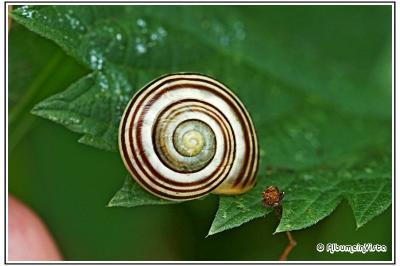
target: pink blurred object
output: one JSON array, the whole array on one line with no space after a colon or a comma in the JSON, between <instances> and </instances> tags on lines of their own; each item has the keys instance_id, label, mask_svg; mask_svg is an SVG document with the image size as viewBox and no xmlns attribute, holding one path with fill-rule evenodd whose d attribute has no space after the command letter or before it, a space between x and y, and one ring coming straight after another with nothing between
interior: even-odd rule
<instances>
[{"instance_id":1,"label":"pink blurred object","mask_svg":"<svg viewBox=\"0 0 400 266\"><path fill-rule=\"evenodd\" d=\"M46 261L50 260L54 261L59 260L63 260L53 239L45 225L37 215L29 208L20 201L10 195L8 197L8 261Z\"/></svg>"}]
</instances>

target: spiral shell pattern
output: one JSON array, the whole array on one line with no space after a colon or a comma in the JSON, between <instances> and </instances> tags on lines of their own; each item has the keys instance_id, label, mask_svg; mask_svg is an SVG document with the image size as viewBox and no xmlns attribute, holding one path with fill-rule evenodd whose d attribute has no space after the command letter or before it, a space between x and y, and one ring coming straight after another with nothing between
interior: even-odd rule
<instances>
[{"instance_id":1,"label":"spiral shell pattern","mask_svg":"<svg viewBox=\"0 0 400 266\"><path fill-rule=\"evenodd\" d=\"M141 186L151 193L159 197L171 200L185 200L197 198L211 192L218 194L232 195L244 193L254 186L258 163L258 146L255 130L248 112L238 98L225 86L219 82L204 75L179 73L165 76L153 81L136 93L129 103L122 117L119 132L119 149L125 165L132 176Z\"/></svg>"}]
</instances>

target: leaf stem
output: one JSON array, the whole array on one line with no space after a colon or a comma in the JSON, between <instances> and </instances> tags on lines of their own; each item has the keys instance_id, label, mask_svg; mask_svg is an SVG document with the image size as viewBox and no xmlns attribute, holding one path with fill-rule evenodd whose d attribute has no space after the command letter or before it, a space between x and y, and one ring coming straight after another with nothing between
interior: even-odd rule
<instances>
[{"instance_id":1,"label":"leaf stem","mask_svg":"<svg viewBox=\"0 0 400 266\"><path fill-rule=\"evenodd\" d=\"M9 135L9 142L8 149L9 153L12 153L14 149L18 144L24 137L27 132L35 125L36 121L32 115L28 115L23 118L22 117L22 122L17 124L17 125L13 131L13 133Z\"/></svg>"},{"instance_id":2,"label":"leaf stem","mask_svg":"<svg viewBox=\"0 0 400 266\"><path fill-rule=\"evenodd\" d=\"M289 241L289 243L288 244L279 258L280 261L286 261L288 256L292 250L297 244L297 243L292 236L291 232L289 231L287 231L285 232ZM282 216L282 206L281 202L278 206L274 207L275 213L279 221L281 220Z\"/></svg>"},{"instance_id":3,"label":"leaf stem","mask_svg":"<svg viewBox=\"0 0 400 266\"><path fill-rule=\"evenodd\" d=\"M281 192L278 187L272 186L270 186L265 189L263 193L262 192L263 199L262 204L263 202L264 207L273 207L275 213L278 220L280 221L282 217L282 208L283 208L282 204L282 200L284 196L284 192ZM286 261L288 256L292 250L297 244L297 243L292 236L291 232L286 230L286 234L288 238L289 242L287 246L284 250L279 259L281 261Z\"/></svg>"},{"instance_id":4,"label":"leaf stem","mask_svg":"<svg viewBox=\"0 0 400 266\"><path fill-rule=\"evenodd\" d=\"M283 252L279 259L281 261L286 261L287 259L287 257L295 246L297 245L297 243L292 236L291 232L290 231L286 231L286 234L288 238L289 242L287 246Z\"/></svg>"}]
</instances>

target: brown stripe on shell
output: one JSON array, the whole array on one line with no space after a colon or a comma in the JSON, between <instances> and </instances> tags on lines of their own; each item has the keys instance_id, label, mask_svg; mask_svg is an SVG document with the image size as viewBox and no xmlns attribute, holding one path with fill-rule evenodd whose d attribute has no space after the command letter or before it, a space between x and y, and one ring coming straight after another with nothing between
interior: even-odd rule
<instances>
[{"instance_id":1,"label":"brown stripe on shell","mask_svg":"<svg viewBox=\"0 0 400 266\"><path fill-rule=\"evenodd\" d=\"M211 186L206 184L200 188L192 189L177 189L165 186L151 177L156 177L157 179L171 184L178 185L182 187L188 187L188 184L193 186L198 184L192 183L194 184L184 183L176 183L172 180L168 179L160 174L154 169L151 169L154 176L147 175L149 181L153 183L158 186L171 191L184 193L185 192L193 192L202 190L205 187L209 186L208 192L219 185L219 183L223 181L223 177L215 186ZM137 145L139 148L139 154L143 154L143 148L140 140L141 136L140 132L136 131ZM143 173L147 173L146 172L142 164L138 159L137 155L134 151L132 154L133 155L137 165ZM147 156L143 156L144 163L149 169L150 165L146 157ZM129 143L132 151L133 149L133 139L129 139ZM214 177L217 181L219 179L215 175L218 169L213 173L215 176L210 175L210 178ZM231 149L231 145L228 145L228 154L230 154ZM229 159L228 163L234 160L233 159ZM224 176L228 175L228 171ZM140 118L139 121L143 121ZM139 129L141 127L135 127ZM232 158L229 155L228 158ZM129 136L132 137L131 133ZM228 168L224 171L229 170ZM133 123L133 120L130 122Z\"/></svg>"},{"instance_id":2,"label":"brown stripe on shell","mask_svg":"<svg viewBox=\"0 0 400 266\"><path fill-rule=\"evenodd\" d=\"M178 110L173 110L168 116L168 117L172 116L176 116L185 111L186 110L177 111L184 107L189 108L181 103L191 106L189 110L199 112L207 114L215 118L214 120L225 124L224 122L227 120L224 114L215 109L215 111L225 119L221 119L211 113L205 112L208 110L203 107L195 105L195 103L200 103L207 106L212 109L214 109L214 107L208 103L200 100L192 99L187 99L174 102L169 106L163 110L161 112L158 116L153 126L152 134L153 144L155 147L155 140L156 130L155 126L166 116L165 114L171 109L170 106L174 106ZM225 127L221 127L222 130L229 134L230 139L229 141L233 143L234 151L235 155L235 147L234 143L236 143L234 133L233 135L233 130L230 125L226 123ZM208 166L206 164L204 167L196 171L197 172ZM175 170L180 173L186 173L188 172L183 172ZM184 183L187 184L197 184L195 183ZM227 127L231 130L226 130ZM160 161L162 160L159 155ZM157 150L156 152L157 156L158 154ZM202 181L197 182L203 182Z\"/></svg>"},{"instance_id":3,"label":"brown stripe on shell","mask_svg":"<svg viewBox=\"0 0 400 266\"><path fill-rule=\"evenodd\" d=\"M195 182L179 183L169 179L159 173L153 168L151 167L149 162L145 155L143 157L145 163L148 167L154 176L163 181L167 183L172 184L178 186L194 186L206 182L216 175L220 169L216 169L209 177ZM234 160L234 147L235 146L231 144L233 143L232 139L230 142L226 139L226 135L224 135L225 141L227 143L229 143L228 148L229 148L228 152L224 153L228 156L230 156L231 150L233 149L232 154L233 152L233 158L229 157L226 159L231 159L227 161L229 162ZM141 139L141 135L139 131L137 131L136 134L137 141L140 153L140 155L143 150L143 147L142 147L140 139ZM203 112L208 114L211 115L211 112L207 111L208 110L203 110ZM228 134L232 136L234 135L232 134ZM230 147L233 146L233 148L232 148ZM131 146L132 148L132 143Z\"/></svg>"},{"instance_id":4,"label":"brown stripe on shell","mask_svg":"<svg viewBox=\"0 0 400 266\"><path fill-rule=\"evenodd\" d=\"M119 143L124 162L134 178L150 192L164 198L178 200L182 200L199 197L209 192L211 190L206 190L199 193L191 193L190 189L179 191L172 189L172 194L159 191L143 180L136 170L127 151L126 144L130 145L132 156L137 155L135 151L134 142L140 146L142 145L140 140L141 136L140 132L143 114L146 109L152 107L147 105L143 106L143 102L148 100L147 98L154 93L150 102L153 103L162 95L164 91L182 87L202 89L206 90L223 99L232 109L236 114L244 132L245 142L245 157L243 160L249 159L249 162L242 165L239 177L234 184L234 186L240 186L244 187L255 182L255 175L258 165L258 145L254 128L249 115L243 105L234 94L227 89L224 85L209 78L204 76L191 74L175 74L162 77L150 83L135 95L129 103L124 113L121 121ZM134 126L135 116L140 108L142 110L138 123ZM137 166L144 173L146 172L142 167L139 160L135 162ZM131 133L134 128L139 128L136 132L135 140ZM131 114L133 115L128 128L127 125L127 119ZM126 142L125 134L128 130L128 137L133 137ZM171 190L171 188L167 187L162 184L158 184L166 190ZM155 181L151 177L147 180ZM135 107L133 114L132 113L132 107ZM178 83L172 86L172 82ZM223 178L217 185L223 182ZM166 88L160 89L163 85ZM166 180L176 182L169 179L164 179ZM234 150L233 155L237 154ZM225 173L229 174L229 170ZM254 154L250 152L252 150Z\"/></svg>"}]
</instances>

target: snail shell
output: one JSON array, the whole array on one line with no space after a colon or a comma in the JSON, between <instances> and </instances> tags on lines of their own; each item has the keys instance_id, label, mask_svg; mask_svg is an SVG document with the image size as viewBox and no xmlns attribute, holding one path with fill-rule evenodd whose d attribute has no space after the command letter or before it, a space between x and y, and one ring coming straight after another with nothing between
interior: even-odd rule
<instances>
[{"instance_id":1,"label":"snail shell","mask_svg":"<svg viewBox=\"0 0 400 266\"><path fill-rule=\"evenodd\" d=\"M178 73L161 77L151 82L133 96L122 117L119 130L119 147L122 158L126 167L134 179L145 189L156 196L171 200L185 200L197 198L211 192L216 194L233 195L245 193L254 186L258 163L258 145L255 130L249 114L238 98L225 86L206 75Z\"/></svg>"}]
</instances>

